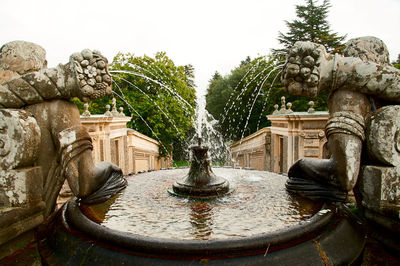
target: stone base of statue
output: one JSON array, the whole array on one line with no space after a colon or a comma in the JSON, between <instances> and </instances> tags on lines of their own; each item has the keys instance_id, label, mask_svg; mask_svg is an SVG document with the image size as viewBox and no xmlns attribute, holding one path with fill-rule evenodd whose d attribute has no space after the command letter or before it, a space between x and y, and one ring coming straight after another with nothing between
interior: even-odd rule
<instances>
[{"instance_id":1,"label":"stone base of statue","mask_svg":"<svg viewBox=\"0 0 400 266\"><path fill-rule=\"evenodd\" d=\"M360 209L366 220L372 236L391 249L400 252L400 157L400 106L387 106L377 110L371 116L368 127L367 136L367 149L371 161L366 165L361 168L359 180L357 188L358 196L357 200Z\"/></svg>"},{"instance_id":2,"label":"stone base of statue","mask_svg":"<svg viewBox=\"0 0 400 266\"><path fill-rule=\"evenodd\" d=\"M192 150L193 158L191 162L191 166L188 175L181 180L174 183L171 190L169 190L169 193L178 196L193 198L213 198L221 196L229 192L229 185L228 181L221 177L216 176L212 171L209 160L207 157L208 148L200 145L191 148Z\"/></svg>"}]
</instances>

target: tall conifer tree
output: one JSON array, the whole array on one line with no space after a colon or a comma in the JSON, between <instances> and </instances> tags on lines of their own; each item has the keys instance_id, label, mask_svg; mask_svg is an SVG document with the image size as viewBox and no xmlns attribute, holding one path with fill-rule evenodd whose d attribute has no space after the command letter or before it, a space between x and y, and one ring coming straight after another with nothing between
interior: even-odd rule
<instances>
[{"instance_id":1,"label":"tall conifer tree","mask_svg":"<svg viewBox=\"0 0 400 266\"><path fill-rule=\"evenodd\" d=\"M320 5L318 0L305 0L305 5L296 5L296 13L298 18L291 22L285 21L289 29L289 30L286 34L279 32L278 40L285 48L273 50L275 54L279 54L286 53L289 48L293 46L296 41L310 41L324 45L327 49L330 52L342 46L342 42L347 36L339 36L338 33L331 31L330 26L327 20L328 10L331 6L329 0L324 0Z\"/></svg>"}]
</instances>

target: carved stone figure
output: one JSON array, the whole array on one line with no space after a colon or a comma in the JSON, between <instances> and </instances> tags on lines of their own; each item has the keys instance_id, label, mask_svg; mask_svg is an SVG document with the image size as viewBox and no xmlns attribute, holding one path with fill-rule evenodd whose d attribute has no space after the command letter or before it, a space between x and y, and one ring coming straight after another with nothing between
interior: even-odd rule
<instances>
[{"instance_id":1,"label":"carved stone figure","mask_svg":"<svg viewBox=\"0 0 400 266\"><path fill-rule=\"evenodd\" d=\"M99 165L95 166L92 160L92 149L91 138L85 129L81 126L79 112L76 106L68 100L72 97L77 97L84 102L101 97L111 93L111 77L108 71L107 59L96 51L84 50L80 53L73 54L67 64L59 65L55 68L46 68L45 52L43 48L35 44L21 41L16 41L4 45L0 50L0 112L4 118L0 120L0 144L6 147L0 151L0 164L2 173L10 172L17 167L33 165L40 167L43 181L43 199L46 204L45 216L49 215L54 208L57 196L66 178L72 191L79 199L93 201L90 196L96 192L113 176L115 183L113 193L122 189L126 184L119 166L104 162ZM14 126L15 122L9 126L5 120L12 115L14 121L21 121L19 125Z\"/></svg>"},{"instance_id":2,"label":"carved stone figure","mask_svg":"<svg viewBox=\"0 0 400 266\"><path fill-rule=\"evenodd\" d=\"M362 149L367 137L371 116L375 110L388 105L398 104L400 100L400 71L389 64L388 50L382 41L373 37L364 37L351 40L347 43L343 56L338 54L328 54L323 46L309 42L297 42L290 51L282 76L282 83L291 94L315 97L322 89L331 91L328 101L328 105L330 116L326 126L326 132L331 159L322 160L301 159L292 166L288 173L290 178L287 184L287 189L316 199L345 200L347 192L354 188L358 179L362 158ZM377 146L371 143L368 147L370 156L368 160L372 160L377 157L382 157L377 150ZM399 166L398 161L391 156L391 166ZM375 136L369 139L373 142ZM399 158L399 153L393 157Z\"/></svg>"}]
</instances>

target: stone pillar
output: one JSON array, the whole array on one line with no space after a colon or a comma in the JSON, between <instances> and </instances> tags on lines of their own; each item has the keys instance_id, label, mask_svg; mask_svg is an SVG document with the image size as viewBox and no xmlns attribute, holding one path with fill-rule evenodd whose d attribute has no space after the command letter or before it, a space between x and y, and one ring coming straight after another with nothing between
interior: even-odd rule
<instances>
[{"instance_id":1,"label":"stone pillar","mask_svg":"<svg viewBox=\"0 0 400 266\"><path fill-rule=\"evenodd\" d=\"M289 142L288 144L289 137L285 136L283 138L283 150L281 151L283 159L282 166L282 171L283 173L287 173L288 169L289 169L290 165L288 165L289 161L289 153L288 155L289 149L288 151Z\"/></svg>"}]
</instances>

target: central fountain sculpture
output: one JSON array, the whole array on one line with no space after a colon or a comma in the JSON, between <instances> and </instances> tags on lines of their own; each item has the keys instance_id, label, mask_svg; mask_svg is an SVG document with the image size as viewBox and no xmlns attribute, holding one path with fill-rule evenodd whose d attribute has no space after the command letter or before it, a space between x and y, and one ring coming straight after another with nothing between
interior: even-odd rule
<instances>
[{"instance_id":1,"label":"central fountain sculpture","mask_svg":"<svg viewBox=\"0 0 400 266\"><path fill-rule=\"evenodd\" d=\"M171 194L184 197L204 199L218 197L222 196L229 192L229 182L225 179L214 174L211 168L210 161L208 157L208 147L201 145L202 139L198 136L198 145L191 147L192 153L192 159L190 169L188 175L183 180L179 180L174 183L172 188L173 190L168 190Z\"/></svg>"}]
</instances>

